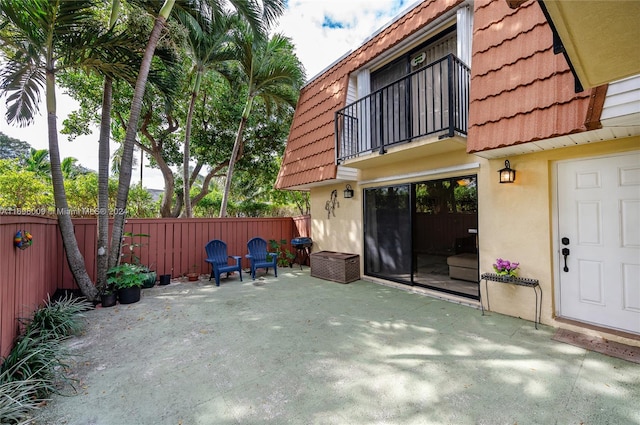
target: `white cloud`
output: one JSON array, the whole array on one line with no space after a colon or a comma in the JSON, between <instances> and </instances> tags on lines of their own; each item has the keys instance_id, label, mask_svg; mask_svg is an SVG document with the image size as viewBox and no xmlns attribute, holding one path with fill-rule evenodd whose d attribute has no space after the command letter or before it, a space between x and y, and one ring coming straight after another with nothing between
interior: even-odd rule
<instances>
[{"instance_id":1,"label":"white cloud","mask_svg":"<svg viewBox=\"0 0 640 425\"><path fill-rule=\"evenodd\" d=\"M364 40L408 7L408 3L415 4L415 0L324 0L289 0L287 9L274 31L282 33L291 38L296 46L296 53L305 67L308 80L315 76L345 54L361 45ZM46 111L43 104L41 111L34 124L25 128L10 126L5 121L5 97L0 99L0 131L12 137L27 141L36 149L48 149ZM79 137L70 143L66 135L59 135L59 144L61 157L76 157L83 166L96 170L98 166L97 149L98 129L94 127L92 135ZM78 108L77 102L58 91L58 126L62 127L62 120L72 111ZM146 187L162 190L163 180L159 170L145 167L143 180ZM139 169L133 172L132 183L139 181Z\"/></svg>"},{"instance_id":2,"label":"white cloud","mask_svg":"<svg viewBox=\"0 0 640 425\"><path fill-rule=\"evenodd\" d=\"M407 7L406 1L393 0L290 0L287 11L283 15L274 31L283 33L292 39L296 47L296 53L306 68L308 78L315 76L345 54L361 45L370 35L393 19L399 12Z\"/></svg>"}]
</instances>

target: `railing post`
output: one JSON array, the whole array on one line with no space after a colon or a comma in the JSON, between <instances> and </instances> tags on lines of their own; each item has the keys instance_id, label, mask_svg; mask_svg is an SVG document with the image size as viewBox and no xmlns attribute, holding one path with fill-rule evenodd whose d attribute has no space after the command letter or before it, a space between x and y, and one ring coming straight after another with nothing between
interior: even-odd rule
<instances>
[{"instance_id":1,"label":"railing post","mask_svg":"<svg viewBox=\"0 0 640 425\"><path fill-rule=\"evenodd\" d=\"M379 141L380 145L379 150L379 154L382 155L386 153L386 151L384 148L384 109L384 103L383 90L379 90L379 114L378 112L379 117Z\"/></svg>"},{"instance_id":2,"label":"railing post","mask_svg":"<svg viewBox=\"0 0 640 425\"><path fill-rule=\"evenodd\" d=\"M449 129L448 136L453 138L455 125L454 124L454 108L456 107L456 103L454 99L454 65L453 54L449 54L447 57L448 71L448 85L449 107Z\"/></svg>"},{"instance_id":3,"label":"railing post","mask_svg":"<svg viewBox=\"0 0 640 425\"><path fill-rule=\"evenodd\" d=\"M338 110L335 114L334 122L335 140L335 163L338 164L340 163L340 143L339 122L338 124L339 116L340 112Z\"/></svg>"}]
</instances>

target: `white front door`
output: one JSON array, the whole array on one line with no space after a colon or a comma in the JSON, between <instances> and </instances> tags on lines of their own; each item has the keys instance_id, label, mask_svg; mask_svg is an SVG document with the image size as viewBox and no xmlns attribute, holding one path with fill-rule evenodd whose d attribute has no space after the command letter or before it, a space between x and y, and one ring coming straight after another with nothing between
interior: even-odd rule
<instances>
[{"instance_id":1,"label":"white front door","mask_svg":"<svg viewBox=\"0 0 640 425\"><path fill-rule=\"evenodd\" d=\"M557 183L558 205L558 255L559 295L558 312L560 316L594 324L640 334L640 151L626 154L558 163Z\"/></svg>"}]
</instances>

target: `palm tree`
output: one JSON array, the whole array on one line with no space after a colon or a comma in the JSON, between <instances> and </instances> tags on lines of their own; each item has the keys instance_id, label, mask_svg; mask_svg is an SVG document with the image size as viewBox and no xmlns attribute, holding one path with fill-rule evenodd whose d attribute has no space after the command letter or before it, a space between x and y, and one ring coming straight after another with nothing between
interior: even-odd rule
<instances>
[{"instance_id":1,"label":"palm tree","mask_svg":"<svg viewBox=\"0 0 640 425\"><path fill-rule=\"evenodd\" d=\"M100 124L98 158L98 201L96 253L96 286L100 292L107 287L108 255L108 239L109 201L108 184L109 186L109 166L110 152L109 145L110 139L111 117L113 90L113 81L110 75L106 75L104 79L101 120ZM112 30L116 23L120 10L120 0L112 0L108 29Z\"/></svg>"},{"instance_id":2,"label":"palm tree","mask_svg":"<svg viewBox=\"0 0 640 425\"><path fill-rule=\"evenodd\" d=\"M7 60L0 72L0 88L7 96L7 122L15 122L22 126L32 123L39 106L40 92L44 87L47 113L49 151L53 192L60 230L69 266L76 281L85 296L91 300L95 299L97 291L86 271L83 257L78 247L66 197L59 150L56 111L56 73L68 66L79 66L82 57L86 60L90 57L87 53L93 46L99 31L92 25L94 12L99 4L94 0L58 1L40 0L0 0L0 40Z\"/></svg>"},{"instance_id":3,"label":"palm tree","mask_svg":"<svg viewBox=\"0 0 640 425\"><path fill-rule=\"evenodd\" d=\"M222 12L214 21L212 25L202 35L192 31L187 32L187 54L193 64L191 72L193 81L193 85L185 127L185 134L183 158L183 179L184 209L183 216L187 218L192 217L192 210L190 194L190 170L189 166L190 154L190 144L193 116L197 99L204 74L215 69L223 62L232 59L231 52L229 48L230 30L234 24L239 24L237 15L229 15Z\"/></svg>"},{"instance_id":4,"label":"palm tree","mask_svg":"<svg viewBox=\"0 0 640 425\"><path fill-rule=\"evenodd\" d=\"M304 68L294 52L294 48L289 38L277 33L267 40L256 38L246 27L234 33L235 55L239 65L234 69L247 87L247 96L242 116L238 128L227 172L220 212L220 217L226 217L228 200L233 172L235 163L241 158L243 149L243 133L255 99L260 97L265 103L269 112L272 107L295 106L299 92L305 77Z\"/></svg>"},{"instance_id":5,"label":"palm tree","mask_svg":"<svg viewBox=\"0 0 640 425\"><path fill-rule=\"evenodd\" d=\"M50 170L51 168L49 160L49 153L47 149L43 149L37 150L34 148L30 148L29 156L25 158L25 168L29 171L33 172L37 175L48 179L50 175Z\"/></svg>"},{"instance_id":6,"label":"palm tree","mask_svg":"<svg viewBox=\"0 0 640 425\"><path fill-rule=\"evenodd\" d=\"M127 128L125 136L114 218L109 259L109 266L113 266L118 263L126 213L126 205L131 177L133 152L141 110L143 97L153 55L161 34L171 13L177 4L176 13L184 15L183 22L189 22L195 25L195 21L189 20L187 15L194 10L211 12L213 16L221 14L226 2L234 7L242 17L246 19L256 34L265 34L268 27L284 11L284 0L263 0L261 9L259 3L254 0L229 0L225 2L218 0L206 0L202 2L198 0L165 0L158 13L145 50L135 86Z\"/></svg>"},{"instance_id":7,"label":"palm tree","mask_svg":"<svg viewBox=\"0 0 640 425\"><path fill-rule=\"evenodd\" d=\"M56 75L68 69L90 70L115 77L127 75L132 55L131 49L124 42L124 37L108 31L104 32L95 18L95 13L101 6L101 0L0 0L0 38L3 52L7 60L0 71L0 90L7 95L7 121L23 126L32 123L34 115L39 109L40 91L44 88L47 112L50 169L59 226L70 269L83 294L90 300L96 299L97 291L87 273L83 258L77 246L64 186L64 179L59 150L56 111Z\"/></svg>"}]
</instances>

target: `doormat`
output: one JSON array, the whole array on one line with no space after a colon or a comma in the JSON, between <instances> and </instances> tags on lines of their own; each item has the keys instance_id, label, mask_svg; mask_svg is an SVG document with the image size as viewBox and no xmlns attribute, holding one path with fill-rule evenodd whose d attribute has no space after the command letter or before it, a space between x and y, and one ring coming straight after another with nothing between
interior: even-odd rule
<instances>
[{"instance_id":1,"label":"doormat","mask_svg":"<svg viewBox=\"0 0 640 425\"><path fill-rule=\"evenodd\" d=\"M603 338L586 335L564 329L558 329L552 338L553 340L565 343L603 354L613 357L640 364L640 347L636 347L623 344L617 342L609 341Z\"/></svg>"}]
</instances>

